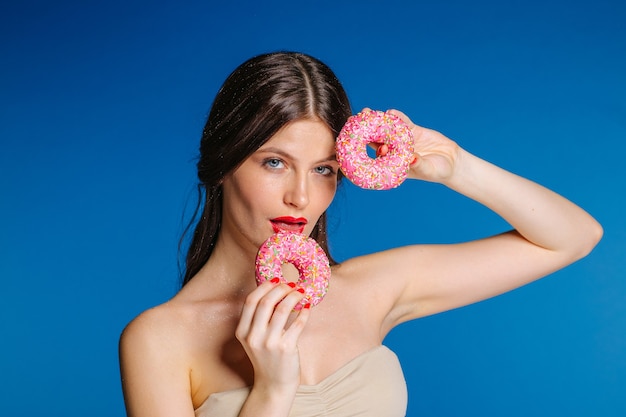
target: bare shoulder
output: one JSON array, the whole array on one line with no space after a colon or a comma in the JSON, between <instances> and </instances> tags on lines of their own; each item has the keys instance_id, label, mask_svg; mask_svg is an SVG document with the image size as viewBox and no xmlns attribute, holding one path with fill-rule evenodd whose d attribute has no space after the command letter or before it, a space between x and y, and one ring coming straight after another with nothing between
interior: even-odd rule
<instances>
[{"instance_id":1,"label":"bare shoulder","mask_svg":"<svg viewBox=\"0 0 626 417\"><path fill-rule=\"evenodd\" d=\"M192 313L173 302L167 302L143 312L131 321L122 332L119 341L120 363L123 374L131 371L135 368L151 369L154 363L166 363L174 365L176 369L188 369L190 345L189 331L187 331L191 318Z\"/></svg>"},{"instance_id":2,"label":"bare shoulder","mask_svg":"<svg viewBox=\"0 0 626 417\"><path fill-rule=\"evenodd\" d=\"M389 279L395 270L405 262L405 248L401 247L359 256L347 260L333 267L333 275L348 283L361 291L372 291L376 292L384 288L384 293L389 294L393 289L394 285L399 285L398 280L393 280ZM418 249L413 249L414 253L412 255L413 261L420 256Z\"/></svg>"},{"instance_id":3,"label":"bare shoulder","mask_svg":"<svg viewBox=\"0 0 626 417\"><path fill-rule=\"evenodd\" d=\"M169 348L173 348L178 352L184 352L186 348L191 349L207 333L215 333L223 324L224 319L233 315L227 313L229 303L212 300L199 301L186 299L176 296L170 301L144 311L130 322L123 331L120 338L121 346L135 344L148 348L153 343L157 343L160 351L165 351Z\"/></svg>"},{"instance_id":4,"label":"bare shoulder","mask_svg":"<svg viewBox=\"0 0 626 417\"><path fill-rule=\"evenodd\" d=\"M363 306L367 304L366 314L370 316L370 322L380 327L383 335L391 329L388 323L389 317L404 287L402 277L397 276L398 264L403 260L397 249L386 251L373 253L352 258L333 267L332 278L333 291L340 293L342 299L351 299L350 304Z\"/></svg>"},{"instance_id":5,"label":"bare shoulder","mask_svg":"<svg viewBox=\"0 0 626 417\"><path fill-rule=\"evenodd\" d=\"M351 296L367 297L361 300L370 310L374 309L377 318L381 320L381 330L384 335L398 324L405 321L454 307L438 307L431 311L427 311L429 300L438 296L447 297L444 286L446 277L450 277L451 286L460 287L458 277L463 273L469 273L471 261L477 257L468 248L477 243L467 244L447 245L417 244L398 247L353 258L343 263L336 270L336 275L346 282L352 290Z\"/></svg>"},{"instance_id":6,"label":"bare shoulder","mask_svg":"<svg viewBox=\"0 0 626 417\"><path fill-rule=\"evenodd\" d=\"M145 311L130 322L123 331L120 337L119 350L122 383L128 416L163 416L176 414L182 416L193 415L193 405L191 401L191 388L189 382L190 356L190 341L184 325L186 312L175 304L168 302Z\"/></svg>"},{"instance_id":7,"label":"bare shoulder","mask_svg":"<svg viewBox=\"0 0 626 417\"><path fill-rule=\"evenodd\" d=\"M181 309L169 302L157 306L149 309L143 312L135 318L126 326L121 335L119 343L123 346L127 346L135 344L140 344L144 345L159 341L162 347L164 342L174 342L170 336L179 329L184 313Z\"/></svg>"},{"instance_id":8,"label":"bare shoulder","mask_svg":"<svg viewBox=\"0 0 626 417\"><path fill-rule=\"evenodd\" d=\"M168 408L171 403L181 407L183 402L192 410L200 405L211 393L243 385L237 365L245 356L234 336L234 329L237 323L241 306L235 302L218 298L200 297L193 292L183 290L170 301L145 311L130 322L122 333L120 340L120 360L124 391L134 398L141 397L150 386L155 397L142 402L140 407L151 401L159 405L161 410ZM176 410L172 406L170 415L181 415Z\"/></svg>"}]
</instances>

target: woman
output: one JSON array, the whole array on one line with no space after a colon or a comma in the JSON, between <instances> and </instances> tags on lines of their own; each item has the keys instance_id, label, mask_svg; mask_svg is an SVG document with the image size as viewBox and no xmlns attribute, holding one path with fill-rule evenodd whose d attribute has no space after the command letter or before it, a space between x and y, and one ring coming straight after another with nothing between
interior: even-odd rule
<instances>
[{"instance_id":1,"label":"woman","mask_svg":"<svg viewBox=\"0 0 626 417\"><path fill-rule=\"evenodd\" d=\"M321 304L293 313L292 309L304 297L297 287L269 281L257 286L255 282L254 259L260 244L277 230L297 231L313 237L326 249L326 210L334 196L339 176L333 141L351 112L345 92L329 68L312 57L296 53L272 53L253 58L234 70L217 95L202 136L198 174L205 196L203 210L191 241L182 290L171 300L141 314L127 326L120 340L121 373L128 415L132 417L184 416L276 416L351 415L392 416L405 415L406 389L396 356L381 344L388 332L400 323L473 303L516 288L557 270L587 255L603 235L600 225L582 209L553 192L475 157L441 134L415 125L401 112L393 111L408 123L414 135L415 158L410 169L410 178L440 183L493 209L513 226L512 231L476 241L450 245L418 245L402 247L333 264L330 290Z\"/></svg>"}]
</instances>

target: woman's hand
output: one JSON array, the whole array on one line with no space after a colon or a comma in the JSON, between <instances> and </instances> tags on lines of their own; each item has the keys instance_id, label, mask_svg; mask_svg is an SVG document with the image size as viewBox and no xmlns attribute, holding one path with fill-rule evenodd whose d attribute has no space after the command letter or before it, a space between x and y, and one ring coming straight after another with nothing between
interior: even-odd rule
<instances>
[{"instance_id":1,"label":"woman's hand","mask_svg":"<svg viewBox=\"0 0 626 417\"><path fill-rule=\"evenodd\" d=\"M414 138L414 147L415 157L410 166L409 177L432 182L445 182L452 177L458 164L460 147L456 143L440 133L436 131L415 125L405 114L397 110L389 110L388 112L402 119L409 126ZM377 155L381 156L387 153L388 149L386 145L378 146Z\"/></svg>"},{"instance_id":2,"label":"woman's hand","mask_svg":"<svg viewBox=\"0 0 626 417\"><path fill-rule=\"evenodd\" d=\"M298 348L298 340L308 320L310 313L309 308L304 308L298 312L293 312L294 307L301 301L304 296L301 289L295 289L292 284L278 284L278 278L264 283L250 293L245 302L235 335L243 346L254 368L254 386L243 410L249 408L259 413L260 409L267 410L268 415L278 415L287 414L300 381L300 362Z\"/></svg>"},{"instance_id":3,"label":"woman's hand","mask_svg":"<svg viewBox=\"0 0 626 417\"><path fill-rule=\"evenodd\" d=\"M460 148L457 143L451 140L439 132L416 125L403 113L397 110L389 110L389 113L393 114L401 118L409 127L413 134L414 140L415 159L410 166L409 178L419 179L432 182L444 182L452 177L458 162Z\"/></svg>"}]
</instances>

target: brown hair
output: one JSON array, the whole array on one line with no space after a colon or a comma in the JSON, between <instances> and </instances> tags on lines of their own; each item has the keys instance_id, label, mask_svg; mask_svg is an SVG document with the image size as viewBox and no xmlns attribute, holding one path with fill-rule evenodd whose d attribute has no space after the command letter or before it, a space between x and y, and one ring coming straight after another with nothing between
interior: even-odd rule
<instances>
[{"instance_id":1,"label":"brown hair","mask_svg":"<svg viewBox=\"0 0 626 417\"><path fill-rule=\"evenodd\" d=\"M341 84L330 68L315 58L301 53L289 52L277 52L257 56L245 62L233 71L217 93L202 134L199 160L197 164L200 196L195 212L181 239L181 243L193 226L200 212L186 257L182 280L183 286L200 270L210 257L218 236L222 219L222 182L225 176L234 170L287 123L300 119L317 117L326 123L336 136L351 113L349 101ZM328 254L328 244L326 232L326 213L322 213L311 235Z\"/></svg>"}]
</instances>

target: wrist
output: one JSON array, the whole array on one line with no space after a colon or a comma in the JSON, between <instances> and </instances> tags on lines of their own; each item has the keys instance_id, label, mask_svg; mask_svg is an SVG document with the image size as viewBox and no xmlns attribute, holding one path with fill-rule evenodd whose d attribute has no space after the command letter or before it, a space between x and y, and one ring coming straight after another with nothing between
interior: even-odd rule
<instances>
[{"instance_id":1,"label":"wrist","mask_svg":"<svg viewBox=\"0 0 626 417\"><path fill-rule=\"evenodd\" d=\"M441 180L440 184L447 186L447 187L456 191L460 191L468 185L473 177L474 166L479 163L480 159L461 148L459 146L455 155L452 168L449 175Z\"/></svg>"},{"instance_id":2,"label":"wrist","mask_svg":"<svg viewBox=\"0 0 626 417\"><path fill-rule=\"evenodd\" d=\"M267 386L263 384L259 384L255 383L251 389L250 393L242 409L240 416L248 415L246 411L251 411L255 417L268 416L287 416L290 412L297 389L297 385L293 387L284 385L282 386Z\"/></svg>"}]
</instances>

